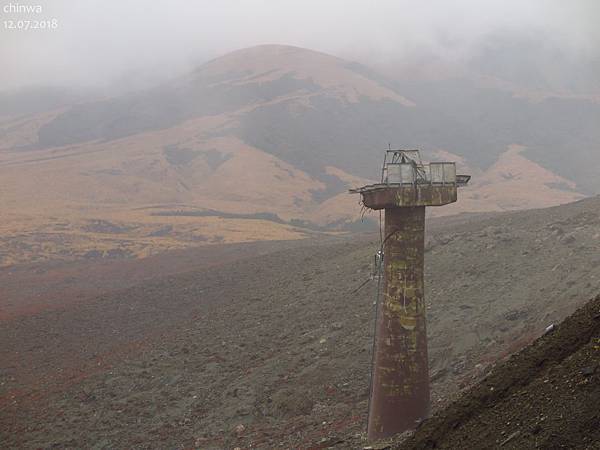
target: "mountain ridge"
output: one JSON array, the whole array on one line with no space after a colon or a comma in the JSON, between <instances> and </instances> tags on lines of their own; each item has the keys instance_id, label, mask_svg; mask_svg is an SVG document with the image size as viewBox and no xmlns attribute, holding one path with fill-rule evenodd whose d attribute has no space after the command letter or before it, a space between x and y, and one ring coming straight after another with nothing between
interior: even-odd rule
<instances>
[{"instance_id":1,"label":"mountain ridge","mask_svg":"<svg viewBox=\"0 0 600 450\"><path fill-rule=\"evenodd\" d=\"M245 234L242 221L223 218L233 231L220 233L205 218L152 216L142 213L163 204L166 212L182 207L195 211L220 211L226 214L272 214L286 222L336 230L360 225L361 218L356 199L346 194L348 188L377 179L382 149L391 144L422 149L425 159L458 161L462 171L473 175L471 186L463 190L458 204L435 210L433 214L452 214L468 211L496 211L546 206L573 201L593 191L597 167L590 158L578 179L571 176L582 155L594 155L590 148L600 140L590 122L599 111L590 106L583 120L570 119L565 128L576 130L538 158L549 127L538 117L536 128L527 133L524 126L540 107L552 124L560 118L566 101L553 99L541 107L503 93L445 80L433 86L425 83L389 80L365 66L318 52L291 46L269 45L239 50L206 63L190 73L156 87L108 99L82 102L32 115L6 117L0 120L0 175L6 181L0 199L0 207L10 211L11 222L5 228L11 238L25 240L22 249L34 245L35 233L44 232L56 245L49 255L68 253L79 255L93 251L99 236L86 235L87 223L101 219L131 231L126 241L102 235L109 247L136 257L162 249L233 239L260 239L256 232ZM307 230L279 223L247 223L248 227L265 226L265 236L307 236ZM69 230L55 224L57 215L72 223ZM573 138L573 156L564 162L563 148L570 146ZM86 251L68 250L75 238ZM164 237L155 234L166 227L173 227ZM376 221L376 216L366 216L367 223ZM26 250L18 259L28 258Z\"/></svg>"}]
</instances>

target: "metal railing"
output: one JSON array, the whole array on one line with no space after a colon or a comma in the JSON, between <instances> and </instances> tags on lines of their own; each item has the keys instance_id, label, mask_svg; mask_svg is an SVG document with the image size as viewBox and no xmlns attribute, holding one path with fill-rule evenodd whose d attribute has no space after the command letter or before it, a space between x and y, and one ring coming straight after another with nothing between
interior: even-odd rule
<instances>
[{"instance_id":1,"label":"metal railing","mask_svg":"<svg viewBox=\"0 0 600 450\"><path fill-rule=\"evenodd\" d=\"M387 184L413 185L418 184L457 184L456 165L454 162L433 162L429 164L422 165L418 165L413 162L404 162L402 163L387 163L384 167L382 173L382 183Z\"/></svg>"}]
</instances>

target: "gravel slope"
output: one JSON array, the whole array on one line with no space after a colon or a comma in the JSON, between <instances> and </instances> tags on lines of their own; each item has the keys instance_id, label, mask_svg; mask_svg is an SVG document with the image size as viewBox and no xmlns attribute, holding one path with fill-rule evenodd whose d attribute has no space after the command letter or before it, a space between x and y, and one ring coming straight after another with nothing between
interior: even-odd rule
<instances>
[{"instance_id":1,"label":"gravel slope","mask_svg":"<svg viewBox=\"0 0 600 450\"><path fill-rule=\"evenodd\" d=\"M354 292L368 277L378 238L367 235L355 235L343 239L308 242L263 254L248 255L213 266L202 266L81 300L66 307L5 320L0 328L0 445L5 448L325 448L336 443L343 449L363 445L375 290L373 282ZM434 409L444 407L491 370L494 362L532 342L549 323L560 321L600 290L600 198L596 197L572 204L543 210L487 216L464 216L430 222L427 245L426 278Z\"/></svg>"},{"instance_id":2,"label":"gravel slope","mask_svg":"<svg viewBox=\"0 0 600 450\"><path fill-rule=\"evenodd\" d=\"M423 424L409 440L393 448L402 449L452 449L463 448L482 449L503 448L516 450L539 448L600 449L600 414L598 410L600 399L600 295L568 318L555 329L495 368L493 372L458 401Z\"/></svg>"}]
</instances>

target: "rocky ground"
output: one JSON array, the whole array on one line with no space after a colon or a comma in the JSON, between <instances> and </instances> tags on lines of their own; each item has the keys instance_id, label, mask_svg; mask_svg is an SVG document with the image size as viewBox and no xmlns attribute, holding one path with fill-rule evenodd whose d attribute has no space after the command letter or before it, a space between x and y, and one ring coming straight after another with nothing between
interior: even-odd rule
<instances>
[{"instance_id":1,"label":"rocky ground","mask_svg":"<svg viewBox=\"0 0 600 450\"><path fill-rule=\"evenodd\" d=\"M153 257L143 270L148 276L137 275L134 261L112 273L94 270L92 262L84 272L55 265L52 280L36 285L38 296L51 298L42 309L18 310L18 284L10 284L12 314L4 317L0 331L0 442L4 448L205 448L296 448L359 447L365 444L364 436L375 291L375 282L356 290L369 276L378 237L366 235L248 247L237 257L218 258L220 246L179 253L188 263L179 267L169 255ZM433 403L437 411L457 398L463 391L488 374L496 362L533 341L551 323L558 323L600 290L600 197L544 210L482 216L463 216L430 222L427 241L426 276ZM18 276L30 303L35 296L27 286L27 273L10 267L0 273L2 281ZM74 302L64 285L89 286ZM30 280L41 281L46 266L40 264ZM96 281L97 272L106 276ZM517 430L507 426L509 435Z\"/></svg>"},{"instance_id":2,"label":"rocky ground","mask_svg":"<svg viewBox=\"0 0 600 450\"><path fill-rule=\"evenodd\" d=\"M502 448L517 450L539 448L600 449L600 414L597 406L600 401L600 295L592 300L558 326L493 370L487 377L457 401L423 424L411 438L394 448L403 449L446 449L469 448L485 449Z\"/></svg>"}]
</instances>

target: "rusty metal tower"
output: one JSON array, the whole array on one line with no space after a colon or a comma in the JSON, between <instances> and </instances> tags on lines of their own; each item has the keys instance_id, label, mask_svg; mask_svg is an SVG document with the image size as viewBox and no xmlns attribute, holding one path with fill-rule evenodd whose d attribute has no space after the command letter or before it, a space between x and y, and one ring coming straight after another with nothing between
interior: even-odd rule
<instances>
[{"instance_id":1,"label":"rusty metal tower","mask_svg":"<svg viewBox=\"0 0 600 450\"><path fill-rule=\"evenodd\" d=\"M372 440L381 439L416 427L429 413L430 397L424 291L424 249L425 207L446 205L457 201L457 188L468 183L470 175L456 175L455 162L434 162L423 165L418 150L388 150L385 155L380 183L351 190L352 193L360 193L365 207L376 210L385 210L384 230L381 245L383 252L383 296L377 307L377 311L368 423L368 438Z\"/></svg>"}]
</instances>

